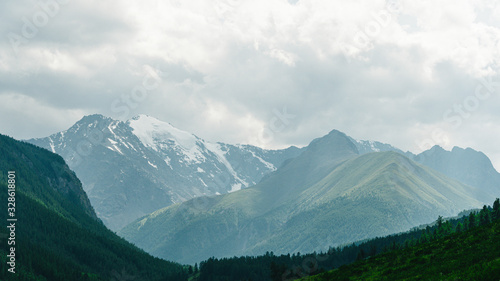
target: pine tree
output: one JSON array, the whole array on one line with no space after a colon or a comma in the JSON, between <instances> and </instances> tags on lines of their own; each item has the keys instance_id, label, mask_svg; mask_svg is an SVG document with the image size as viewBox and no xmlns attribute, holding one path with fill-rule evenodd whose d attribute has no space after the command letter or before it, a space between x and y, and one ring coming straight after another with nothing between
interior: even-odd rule
<instances>
[{"instance_id":1,"label":"pine tree","mask_svg":"<svg viewBox=\"0 0 500 281\"><path fill-rule=\"evenodd\" d=\"M370 256L375 256L377 253L377 246L374 244L373 243L370 247L369 257Z\"/></svg>"},{"instance_id":2,"label":"pine tree","mask_svg":"<svg viewBox=\"0 0 500 281\"><path fill-rule=\"evenodd\" d=\"M365 253L363 249L360 249L357 255L356 260L361 260L365 258L366 257Z\"/></svg>"},{"instance_id":3,"label":"pine tree","mask_svg":"<svg viewBox=\"0 0 500 281\"><path fill-rule=\"evenodd\" d=\"M443 226L444 221L442 216L438 216L438 218L436 222L437 228L435 230L434 236L437 237L442 237L444 235L444 231Z\"/></svg>"},{"instance_id":4,"label":"pine tree","mask_svg":"<svg viewBox=\"0 0 500 281\"><path fill-rule=\"evenodd\" d=\"M286 270L287 269L285 265L281 264L282 265L278 265L273 261L270 266L271 274L271 280L276 281L274 280L278 281L283 280L283 275Z\"/></svg>"},{"instance_id":5,"label":"pine tree","mask_svg":"<svg viewBox=\"0 0 500 281\"><path fill-rule=\"evenodd\" d=\"M443 218L442 216L438 216L437 223L438 230L440 230L442 228L443 222Z\"/></svg>"},{"instance_id":6,"label":"pine tree","mask_svg":"<svg viewBox=\"0 0 500 281\"><path fill-rule=\"evenodd\" d=\"M448 235L452 233L452 229L453 229L450 221L447 221L443 223L443 228L442 232L444 235Z\"/></svg>"},{"instance_id":7,"label":"pine tree","mask_svg":"<svg viewBox=\"0 0 500 281\"><path fill-rule=\"evenodd\" d=\"M476 225L476 219L475 212L471 212L469 215L468 220L468 225L469 229L471 229L475 227Z\"/></svg>"},{"instance_id":8,"label":"pine tree","mask_svg":"<svg viewBox=\"0 0 500 281\"><path fill-rule=\"evenodd\" d=\"M491 222L490 210L484 205L482 209L479 214L480 221L480 225L485 225Z\"/></svg>"},{"instance_id":9,"label":"pine tree","mask_svg":"<svg viewBox=\"0 0 500 281\"><path fill-rule=\"evenodd\" d=\"M495 220L500 219L500 199L498 198L494 201L493 206L492 219Z\"/></svg>"}]
</instances>

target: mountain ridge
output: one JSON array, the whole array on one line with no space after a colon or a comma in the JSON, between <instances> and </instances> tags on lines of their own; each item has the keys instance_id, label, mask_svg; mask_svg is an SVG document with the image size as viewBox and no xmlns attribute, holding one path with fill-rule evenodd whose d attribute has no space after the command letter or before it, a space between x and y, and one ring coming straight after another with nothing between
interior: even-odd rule
<instances>
[{"instance_id":1,"label":"mountain ridge","mask_svg":"<svg viewBox=\"0 0 500 281\"><path fill-rule=\"evenodd\" d=\"M439 215L450 215L469 207L477 207L482 204L470 194L474 189L429 168L421 165L396 152L367 153L360 155L355 144L343 133L334 130L324 137L313 140L303 153L289 161L255 186L232 193L198 200L205 200L205 204L197 204L194 200L164 208L129 225L118 233L154 255L182 262L193 263L212 256L255 255L270 251L277 253L311 252L324 246L343 244L348 242L401 231L432 220ZM414 203L413 199L418 199L421 203ZM380 172L380 163L385 163ZM333 222L338 228L332 229ZM446 196L452 196L450 201Z\"/></svg>"},{"instance_id":2,"label":"mountain ridge","mask_svg":"<svg viewBox=\"0 0 500 281\"><path fill-rule=\"evenodd\" d=\"M286 160L300 154L301 149L295 147L279 150L266 150L248 145L235 145L208 142L192 134L178 129L167 123L146 115L139 115L125 122L97 114L86 116L65 131L54 134L49 137L27 140L31 143L62 155L69 165L77 174L81 180L98 215L109 228L117 230L137 218L169 205L200 196L222 194L235 191L256 184L267 174L275 170Z\"/></svg>"},{"instance_id":3,"label":"mountain ridge","mask_svg":"<svg viewBox=\"0 0 500 281\"><path fill-rule=\"evenodd\" d=\"M300 229L294 221L313 217L312 213L323 214L330 204L339 204L354 213L352 200L341 200L347 196L361 196L352 189L350 194L330 196L325 206L311 211L303 206L312 200L302 196L303 204L290 203L296 208L282 207L288 202L296 200L295 195L312 187L319 193L324 192L315 184L334 170L341 167L351 159L375 152L396 152L442 173L447 177L470 185L473 199L488 203L496 195L500 181L496 179L497 174L486 155L471 149L455 148L451 151L434 153L430 150L416 155L380 142L356 140L337 130L333 130L324 136L313 140L307 148L292 147L282 150L266 150L248 145L234 145L207 142L193 134L178 129L170 124L146 115L139 115L125 122L99 115L91 115L83 118L68 130L31 142L61 154L81 178L98 215L113 230L118 231L138 219L147 217L151 214L161 215L165 207L189 200L177 212L187 209L187 217L170 214L168 220L181 221L197 217L214 206L224 206L232 219L215 219L225 222L219 227L237 231L230 245L226 245L228 240L219 240L219 249L240 248L249 253L261 253L269 242L277 245L279 240L290 241L287 237L270 236L270 232L277 231L287 222ZM413 163L390 153L397 160L385 170L377 170L382 176L372 180L374 185L386 184L392 186L404 185L406 189L393 189L394 194L442 198L440 194L427 190L425 194L420 194L410 182L421 184L426 181L405 176L421 170ZM314 249L313 244L335 243L331 237L343 237L332 235L321 238L321 243L299 240L296 248L284 247L283 251ZM426 222L417 217L407 216L407 224L398 226L394 231ZM440 201L419 198L418 202L429 210L434 203L444 208ZM255 185L253 189L220 199L212 196L236 191ZM380 215L380 209L387 211L383 204L370 211ZM384 226L376 233L387 234L389 227ZM328 211L325 216L338 216L340 212ZM366 192L384 198L380 192ZM428 217L436 212L421 211ZM178 237L179 241L188 242L186 237ZM470 169L475 165L480 165L481 169ZM458 190L462 197L470 196ZM485 176L487 181L478 181ZM398 205L403 210L408 206ZM448 202L446 206L450 209L452 205ZM256 236L264 240L257 242ZM301 215L295 210L304 211ZM357 236L360 240L367 237ZM455 187L462 186L454 182ZM438 184L441 180L433 180ZM455 165L453 169L446 168Z\"/></svg>"},{"instance_id":4,"label":"mountain ridge","mask_svg":"<svg viewBox=\"0 0 500 281\"><path fill-rule=\"evenodd\" d=\"M483 153L468 147L466 149L455 146L449 151L437 145L430 149L412 157L411 158L420 163L445 174L450 177L458 180L466 184L480 188L488 194L482 200L486 202L492 198L498 197L500 193L500 173L497 172L489 158Z\"/></svg>"}]
</instances>

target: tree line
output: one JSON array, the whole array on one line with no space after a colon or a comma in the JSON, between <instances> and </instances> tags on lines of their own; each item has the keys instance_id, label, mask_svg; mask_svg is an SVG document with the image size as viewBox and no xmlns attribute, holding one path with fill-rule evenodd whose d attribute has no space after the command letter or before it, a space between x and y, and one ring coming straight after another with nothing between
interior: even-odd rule
<instances>
[{"instance_id":1,"label":"tree line","mask_svg":"<svg viewBox=\"0 0 500 281\"><path fill-rule=\"evenodd\" d=\"M358 260L368 259L376 255L383 253L427 243L458 232L464 232L489 223L500 218L500 203L498 197L494 202L492 207L484 205L482 209L469 211L462 217L446 220L440 215L434 223L423 227L413 229L407 232L376 238L339 247L330 247L328 251L316 253L303 254L297 253L282 255L276 255L272 252L268 252L264 255L227 258L217 258L213 257L201 262L198 269L198 264L189 267L189 273L198 281L240 280L264 281L271 280L275 281L291 280L316 274L352 263Z\"/></svg>"}]
</instances>

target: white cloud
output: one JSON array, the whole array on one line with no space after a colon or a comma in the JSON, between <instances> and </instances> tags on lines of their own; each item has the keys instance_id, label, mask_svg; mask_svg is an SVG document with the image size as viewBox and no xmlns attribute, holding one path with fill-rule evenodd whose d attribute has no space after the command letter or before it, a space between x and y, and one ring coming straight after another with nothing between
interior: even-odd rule
<instances>
[{"instance_id":1,"label":"white cloud","mask_svg":"<svg viewBox=\"0 0 500 281\"><path fill-rule=\"evenodd\" d=\"M31 97L16 93L5 93L0 95L2 102L0 105L0 111L2 115L0 122L1 133L20 139L26 139L36 137L45 137L63 128L67 129L80 119L84 113L82 110L74 109L67 110L53 107Z\"/></svg>"},{"instance_id":2,"label":"white cloud","mask_svg":"<svg viewBox=\"0 0 500 281\"><path fill-rule=\"evenodd\" d=\"M492 124L500 123L498 89L485 101L455 128L442 115L473 95L481 77L489 76L500 82L500 6L498 1L477 0L473 1L320 1L302 0L291 3L285 0L255 1L226 0L210 1L88 1L74 0L62 6L35 35L22 43L15 53L9 40L0 41L0 91L15 107L3 107L0 115L1 121L16 116L13 122L0 122L0 131L24 138L65 129L79 115L96 113L125 118L138 113L150 114L207 139L231 142L251 142L269 147L278 147L291 144L303 145L335 128L359 138L377 139L416 151L415 141L429 138L434 129L444 130L450 142L441 144L477 147L500 162L500 150L492 140L500 137ZM0 3L0 30L5 40L10 33L22 34L24 16L30 20L41 9L33 0ZM296 117L282 130L263 142L261 135L268 130L276 111L285 108ZM146 81L159 83L145 90L143 99L126 102ZM126 105L127 111L113 110L113 105ZM475 128L486 128L487 123L489 138ZM24 113L22 103L26 103L33 113ZM154 81L148 74L155 71Z\"/></svg>"}]
</instances>

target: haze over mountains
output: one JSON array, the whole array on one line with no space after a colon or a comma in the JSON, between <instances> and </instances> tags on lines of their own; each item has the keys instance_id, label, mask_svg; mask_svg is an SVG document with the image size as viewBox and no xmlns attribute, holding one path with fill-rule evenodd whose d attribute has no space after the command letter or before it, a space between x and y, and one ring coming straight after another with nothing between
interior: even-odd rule
<instances>
[{"instance_id":1,"label":"haze over mountains","mask_svg":"<svg viewBox=\"0 0 500 281\"><path fill-rule=\"evenodd\" d=\"M388 144L381 143L376 141L361 141L350 138L356 146L360 154L373 152L392 151L397 152L417 162L444 174L449 177L471 186L480 188L481 192L478 196L487 196L479 199L486 203L490 199L498 196L500 184L500 173L497 172L489 158L483 153L470 148L453 147L452 151L448 151L437 145L428 150L422 152L418 154L414 154L410 152L405 152Z\"/></svg>"},{"instance_id":2,"label":"haze over mountains","mask_svg":"<svg viewBox=\"0 0 500 281\"><path fill-rule=\"evenodd\" d=\"M60 132L44 138L27 141L61 155L80 178L92 204L99 216L107 226L113 230L117 230L136 219L166 206L203 195L213 195L226 193L256 184L265 175L275 170L287 159L297 156L302 151L296 147L280 150L267 150L249 145L235 145L208 142L192 134L178 129L167 123L145 115L139 115L126 122L119 121L99 115L91 115L83 118L66 131Z\"/></svg>"},{"instance_id":3,"label":"haze over mountains","mask_svg":"<svg viewBox=\"0 0 500 281\"><path fill-rule=\"evenodd\" d=\"M323 137L315 140L297 157L286 162L281 168L267 176L257 185L240 191L219 196L192 200L159 210L129 225L120 232L125 238L154 255L185 263L194 263L212 256L218 257L262 254L269 250L276 253L307 252L323 250L327 247L406 230L414 226L435 220L438 215L451 216L464 209L478 207L483 203L478 198L487 197L479 188L465 185L434 170L419 164L396 152L367 153L360 155L356 144L344 134L335 130ZM372 143L368 142L369 148L378 149Z\"/></svg>"},{"instance_id":4,"label":"haze over mountains","mask_svg":"<svg viewBox=\"0 0 500 281\"><path fill-rule=\"evenodd\" d=\"M446 151L437 146L417 155L380 142L355 140L336 130L323 137L314 140L305 148L292 147L281 150L267 150L248 145L233 145L209 142L149 116L141 115L124 122L98 115L85 117L69 129L45 138L28 141L60 154L82 180L84 187L97 214L108 226L153 255L180 262L195 263L212 256L256 255L271 251L276 253L309 252L361 239L404 231L414 226L435 220L438 215L451 216L465 209L479 207L484 203L492 201L500 192L500 175L485 155L470 148Z\"/></svg>"},{"instance_id":5,"label":"haze over mountains","mask_svg":"<svg viewBox=\"0 0 500 281\"><path fill-rule=\"evenodd\" d=\"M451 151L447 151L438 146L434 147L417 155L410 156L413 160L432 168L450 177L458 180L466 184L480 188L481 191L485 193L487 197L481 199L486 202L491 198L499 197L500 181L500 175L495 169L490 160L484 153L476 151L470 148L464 149L455 146Z\"/></svg>"}]
</instances>

